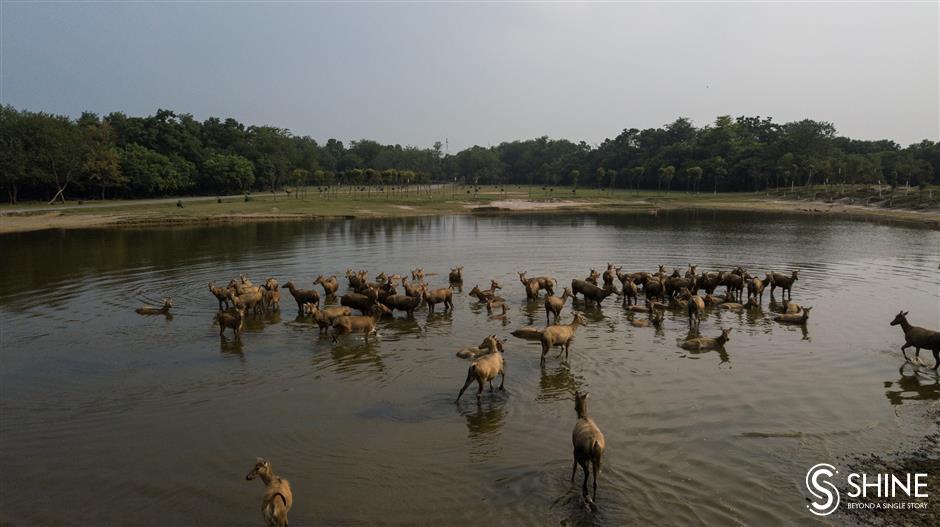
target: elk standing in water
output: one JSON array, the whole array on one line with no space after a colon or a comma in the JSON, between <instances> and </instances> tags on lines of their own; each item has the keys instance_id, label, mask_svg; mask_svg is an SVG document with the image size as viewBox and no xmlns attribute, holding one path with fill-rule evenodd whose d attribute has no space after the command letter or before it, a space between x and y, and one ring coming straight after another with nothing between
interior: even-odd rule
<instances>
[{"instance_id":1,"label":"elk standing in water","mask_svg":"<svg viewBox=\"0 0 940 527\"><path fill-rule=\"evenodd\" d=\"M588 464L590 463L593 473L593 497L591 501L596 500L597 484L597 477L601 469L602 459L605 448L605 437L593 420L588 416L587 407L588 393L575 392L575 407L578 418L572 432L573 455L574 459L571 478L573 484L577 469L579 464L584 472L584 479L582 485L582 495L588 499Z\"/></svg>"},{"instance_id":2,"label":"elk standing in water","mask_svg":"<svg viewBox=\"0 0 940 527\"><path fill-rule=\"evenodd\" d=\"M906 354L906 348L912 346L916 349L915 359L919 362L919 354L921 347L931 351L935 360L935 365L933 369L936 370L940 367L940 332L935 331L920 327L912 326L907 320L907 316L908 312L902 310L889 325L900 325L905 337L905 343L901 348L906 360L910 361Z\"/></svg>"},{"instance_id":3,"label":"elk standing in water","mask_svg":"<svg viewBox=\"0 0 940 527\"><path fill-rule=\"evenodd\" d=\"M492 382L497 375L501 376L501 382L498 389L503 391L505 378L505 366L503 358L503 349L500 343L496 352L487 353L473 362L468 369L467 377L464 385L460 390L456 402L458 402L467 387L475 381L478 383L478 387L477 400L481 399L484 386L488 381L490 388L490 392L494 391ZM496 335L492 335L492 339L496 339Z\"/></svg>"},{"instance_id":4,"label":"elk standing in water","mask_svg":"<svg viewBox=\"0 0 940 527\"><path fill-rule=\"evenodd\" d=\"M259 477L265 485L265 492L262 499L262 513L267 527L288 527L288 513L292 506L292 492L288 481L276 475L273 471L270 461L259 458L253 468L246 476L246 480L252 480Z\"/></svg>"}]
</instances>

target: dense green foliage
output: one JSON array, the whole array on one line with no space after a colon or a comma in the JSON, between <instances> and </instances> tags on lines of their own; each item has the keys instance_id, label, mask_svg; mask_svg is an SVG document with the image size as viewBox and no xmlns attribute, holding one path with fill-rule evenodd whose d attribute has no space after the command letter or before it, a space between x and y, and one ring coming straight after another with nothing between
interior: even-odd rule
<instances>
[{"instance_id":1,"label":"dense green foliage","mask_svg":"<svg viewBox=\"0 0 940 527\"><path fill-rule=\"evenodd\" d=\"M660 128L629 129L597 146L545 138L507 142L488 148L473 146L453 155L442 154L440 141L430 148L380 144L366 139L345 144L332 138L321 146L312 138L292 135L288 130L267 126L246 126L233 119L197 121L190 115L161 110L149 117L129 117L120 112L101 117L87 112L77 119L3 106L0 110L0 183L12 203L19 199L65 199L65 193L75 197L106 196L133 197L243 192L279 189L286 186L381 185L423 184L433 181L458 181L473 184L527 184L695 191L748 191L822 183L877 183L925 186L940 177L940 143L928 140L903 148L891 140L863 141L837 136L832 124L808 120L776 125L770 118L721 116L709 125L697 129L684 117Z\"/></svg>"}]
</instances>

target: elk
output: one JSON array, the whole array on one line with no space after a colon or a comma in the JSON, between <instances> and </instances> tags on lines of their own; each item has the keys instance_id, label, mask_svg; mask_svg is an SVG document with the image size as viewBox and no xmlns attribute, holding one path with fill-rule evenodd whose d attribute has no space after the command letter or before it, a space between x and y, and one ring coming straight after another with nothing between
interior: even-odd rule
<instances>
[{"instance_id":1,"label":"elk","mask_svg":"<svg viewBox=\"0 0 940 527\"><path fill-rule=\"evenodd\" d=\"M351 308L346 306L335 306L319 308L314 304L307 303L304 308L313 316L319 328L319 334L323 335L328 332L328 328L332 326L333 321L340 316L351 316L352 312Z\"/></svg>"},{"instance_id":2,"label":"elk","mask_svg":"<svg viewBox=\"0 0 940 527\"><path fill-rule=\"evenodd\" d=\"M335 276L325 277L320 274L313 283L315 285L319 284L324 288L324 297L334 297L337 291L339 286Z\"/></svg>"},{"instance_id":3,"label":"elk","mask_svg":"<svg viewBox=\"0 0 940 527\"><path fill-rule=\"evenodd\" d=\"M449 275L449 282L454 283L462 283L463 279L462 275L463 267L456 267L451 269Z\"/></svg>"},{"instance_id":4,"label":"elk","mask_svg":"<svg viewBox=\"0 0 940 527\"><path fill-rule=\"evenodd\" d=\"M233 330L234 338L238 338L243 329L245 314L244 308L236 309L235 313L225 312L219 313L216 318L219 324L220 329L219 333L220 337L224 336L225 329L230 328Z\"/></svg>"},{"instance_id":5,"label":"elk","mask_svg":"<svg viewBox=\"0 0 940 527\"><path fill-rule=\"evenodd\" d=\"M303 314L303 305L306 303L311 303L319 305L320 296L316 290L298 289L295 286L291 281L289 281L283 285L288 289L298 305L298 313Z\"/></svg>"},{"instance_id":6,"label":"elk","mask_svg":"<svg viewBox=\"0 0 940 527\"><path fill-rule=\"evenodd\" d=\"M417 297L421 297L426 287L426 285L422 283L414 284L408 282L407 278L403 278L402 283L406 296Z\"/></svg>"},{"instance_id":7,"label":"elk","mask_svg":"<svg viewBox=\"0 0 940 527\"><path fill-rule=\"evenodd\" d=\"M371 288L367 288L364 294L358 293L348 293L342 296L340 300L340 304L360 311L363 315L367 314L377 302L379 297L377 289Z\"/></svg>"},{"instance_id":8,"label":"elk","mask_svg":"<svg viewBox=\"0 0 940 527\"><path fill-rule=\"evenodd\" d=\"M540 276L526 279L525 276L526 272L520 273L520 280L525 286L526 280L529 282L536 281L540 290L545 290L550 295L554 295L554 288L557 282L554 278L546 276Z\"/></svg>"},{"instance_id":9,"label":"elk","mask_svg":"<svg viewBox=\"0 0 940 527\"><path fill-rule=\"evenodd\" d=\"M792 299L792 287L794 282L798 280L798 270L794 270L790 276L774 272L769 274L771 290L771 296L773 296L774 290L778 287L783 290L781 298L787 296Z\"/></svg>"},{"instance_id":10,"label":"elk","mask_svg":"<svg viewBox=\"0 0 940 527\"><path fill-rule=\"evenodd\" d=\"M801 314L783 314L775 316L774 320L780 323L789 324L795 324L800 325L805 324L808 319L808 315L812 307L804 307Z\"/></svg>"},{"instance_id":11,"label":"elk","mask_svg":"<svg viewBox=\"0 0 940 527\"><path fill-rule=\"evenodd\" d=\"M351 288L356 289L362 286L366 281L366 271L354 272L353 273L352 269L346 269L346 277Z\"/></svg>"},{"instance_id":12,"label":"elk","mask_svg":"<svg viewBox=\"0 0 940 527\"><path fill-rule=\"evenodd\" d=\"M505 367L503 357L503 347L499 345L496 352L488 353L475 360L469 367L465 383L459 392L456 402L458 402L467 387L475 381L478 383L478 389L477 396L478 402L482 397L484 384L489 383L491 392L494 392L492 380L498 375L501 376L501 382L498 389L503 391L505 378ZM495 334L490 337L496 339Z\"/></svg>"},{"instance_id":13,"label":"elk","mask_svg":"<svg viewBox=\"0 0 940 527\"><path fill-rule=\"evenodd\" d=\"M494 335L489 335L477 347L463 348L456 353L456 356L460 358L475 358L486 354L504 350L502 341Z\"/></svg>"},{"instance_id":14,"label":"elk","mask_svg":"<svg viewBox=\"0 0 940 527\"><path fill-rule=\"evenodd\" d=\"M592 500L596 500L597 482L597 477L601 469L601 464L605 446L605 439L603 434L592 419L588 416L587 405L588 393L575 392L575 408L577 415L577 420L572 432L573 455L574 459L571 478L573 484L579 464L584 472L584 479L582 485L582 493L584 497L588 498L588 464L590 463L593 474L593 496Z\"/></svg>"},{"instance_id":15,"label":"elk","mask_svg":"<svg viewBox=\"0 0 940 527\"><path fill-rule=\"evenodd\" d=\"M437 303L443 303L445 312L451 311L453 308L453 291L449 288L441 288L429 291L425 290L423 294L423 299L428 304L429 314L433 314Z\"/></svg>"},{"instance_id":16,"label":"elk","mask_svg":"<svg viewBox=\"0 0 940 527\"><path fill-rule=\"evenodd\" d=\"M603 289L595 285L583 280L574 279L571 284L572 298L576 300L578 292L585 296L585 303L594 302L599 309L603 300L612 294L617 294L616 288L612 285L608 288Z\"/></svg>"},{"instance_id":17,"label":"elk","mask_svg":"<svg viewBox=\"0 0 940 527\"><path fill-rule=\"evenodd\" d=\"M940 332L935 331L920 327L912 326L907 319L908 311L900 311L889 325L900 325L905 337L905 342L901 349L906 360L910 362L910 360L906 354L906 348L912 346L916 349L915 359L920 362L919 355L920 349L923 348L931 351L935 360L935 365L933 369L936 370L940 367Z\"/></svg>"},{"instance_id":18,"label":"elk","mask_svg":"<svg viewBox=\"0 0 940 527\"><path fill-rule=\"evenodd\" d=\"M210 292L215 296L218 301L219 305L219 311L223 310L223 303L224 305L224 309L228 309L229 305L229 301L230 295L229 290L225 288L215 286L211 281L208 285Z\"/></svg>"},{"instance_id":19,"label":"elk","mask_svg":"<svg viewBox=\"0 0 940 527\"><path fill-rule=\"evenodd\" d=\"M753 297L759 301L757 302L762 302L763 292L767 284L762 280L756 277L752 277L747 283L748 297Z\"/></svg>"},{"instance_id":20,"label":"elk","mask_svg":"<svg viewBox=\"0 0 940 527\"><path fill-rule=\"evenodd\" d=\"M262 500L262 513L267 527L288 527L288 513L292 505L292 494L289 482L275 474L269 460L258 458L253 468L246 476L246 480L252 480L259 476L265 486L265 490Z\"/></svg>"},{"instance_id":21,"label":"elk","mask_svg":"<svg viewBox=\"0 0 940 527\"><path fill-rule=\"evenodd\" d=\"M566 302L566 299L573 296L572 292L570 288L564 287L562 297L557 297L550 295L545 298L544 304L546 312L546 325L549 325L550 321L550 317L553 313L556 323Z\"/></svg>"},{"instance_id":22,"label":"elk","mask_svg":"<svg viewBox=\"0 0 940 527\"><path fill-rule=\"evenodd\" d=\"M572 323L564 325L555 325L549 326L542 330L540 337L542 351L540 360L541 364L545 364L545 357L551 347L556 346L563 346L566 361L568 357L570 345L577 327L585 324L585 320L580 313L575 313Z\"/></svg>"},{"instance_id":23,"label":"elk","mask_svg":"<svg viewBox=\"0 0 940 527\"><path fill-rule=\"evenodd\" d=\"M622 299L622 306L626 307L630 305L630 300L632 297L634 305L638 303L638 290L637 286L632 279L621 279L622 287L621 293Z\"/></svg>"},{"instance_id":24,"label":"elk","mask_svg":"<svg viewBox=\"0 0 940 527\"><path fill-rule=\"evenodd\" d=\"M411 270L410 275L411 273L411 279L417 281L422 281L424 278L424 273L423 268L418 268Z\"/></svg>"},{"instance_id":25,"label":"elk","mask_svg":"<svg viewBox=\"0 0 940 527\"><path fill-rule=\"evenodd\" d=\"M414 312L421 304L423 300L421 297L413 297L405 295L390 295L381 302L393 311L397 310L406 312L409 318L414 316Z\"/></svg>"},{"instance_id":26,"label":"elk","mask_svg":"<svg viewBox=\"0 0 940 527\"><path fill-rule=\"evenodd\" d=\"M280 294L276 280L275 281L267 283L261 286L262 299L261 304L263 310L279 310Z\"/></svg>"},{"instance_id":27,"label":"elk","mask_svg":"<svg viewBox=\"0 0 940 527\"><path fill-rule=\"evenodd\" d=\"M172 306L172 298L165 298L163 306L159 307L143 306L135 310L137 314L144 315L161 315L168 316L170 315L169 311Z\"/></svg>"},{"instance_id":28,"label":"elk","mask_svg":"<svg viewBox=\"0 0 940 527\"><path fill-rule=\"evenodd\" d=\"M332 325L334 331L332 337L333 343L338 342L338 336L362 331L364 339L368 344L368 339L371 334L376 333L376 325L381 316L391 311L382 304L376 303L371 308L370 315L354 316L339 316L334 319Z\"/></svg>"},{"instance_id":29,"label":"elk","mask_svg":"<svg viewBox=\"0 0 940 527\"><path fill-rule=\"evenodd\" d=\"M601 275L604 283L604 288L613 286L613 282L622 267L615 268L612 263L608 263L605 272Z\"/></svg>"},{"instance_id":30,"label":"elk","mask_svg":"<svg viewBox=\"0 0 940 527\"><path fill-rule=\"evenodd\" d=\"M705 308L704 300L700 296L692 294L686 287L682 291L682 298L687 299L688 301L688 306L689 326L695 325L699 325L701 320L701 315Z\"/></svg>"},{"instance_id":31,"label":"elk","mask_svg":"<svg viewBox=\"0 0 940 527\"><path fill-rule=\"evenodd\" d=\"M729 340L729 336L732 329L730 328L721 328L722 334L717 337L700 337L688 339L681 343L680 347L689 350L697 351L702 350L710 350L723 348L724 344Z\"/></svg>"},{"instance_id":32,"label":"elk","mask_svg":"<svg viewBox=\"0 0 940 527\"><path fill-rule=\"evenodd\" d=\"M510 335L527 340L540 340L542 335L542 330L535 328L531 326L526 326L519 329L512 331Z\"/></svg>"},{"instance_id":33,"label":"elk","mask_svg":"<svg viewBox=\"0 0 940 527\"><path fill-rule=\"evenodd\" d=\"M584 281L597 286L598 282L599 273L595 269L591 268L588 277L585 278Z\"/></svg>"}]
</instances>

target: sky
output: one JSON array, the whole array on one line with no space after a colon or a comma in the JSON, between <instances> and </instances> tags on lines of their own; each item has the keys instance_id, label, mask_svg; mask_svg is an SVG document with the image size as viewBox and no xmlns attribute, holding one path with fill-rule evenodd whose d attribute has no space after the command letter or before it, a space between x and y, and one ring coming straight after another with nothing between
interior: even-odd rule
<instances>
[{"instance_id":1,"label":"sky","mask_svg":"<svg viewBox=\"0 0 940 527\"><path fill-rule=\"evenodd\" d=\"M770 116L778 123L808 118L832 122L840 135L861 139L892 139L903 145L940 137L940 3L456 3L158 2L0 2L0 100L17 108L78 116L83 111L148 115L162 107L204 119L211 116L232 117L247 124L278 126L321 141L366 139L423 147L446 139L451 153L475 144L484 146L545 135L597 144L627 128L659 127L682 116L703 127L720 115Z\"/></svg>"}]
</instances>

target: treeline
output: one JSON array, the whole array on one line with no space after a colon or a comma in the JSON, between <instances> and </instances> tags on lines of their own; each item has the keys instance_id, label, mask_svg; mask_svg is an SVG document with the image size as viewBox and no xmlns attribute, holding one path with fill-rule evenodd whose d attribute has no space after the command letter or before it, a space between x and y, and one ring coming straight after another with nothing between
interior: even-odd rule
<instances>
[{"instance_id":1,"label":"treeline","mask_svg":"<svg viewBox=\"0 0 940 527\"><path fill-rule=\"evenodd\" d=\"M768 118L719 116L714 123L697 129L684 117L660 128L629 129L595 147L582 142L542 138L502 143L494 147L473 146L454 155L444 155L439 141L430 148L382 144L366 139L345 144L332 138L322 145L308 136L294 136L288 130L269 126L246 126L233 119L210 118L200 123L191 116L161 109L149 117L131 117L119 112L102 117L84 112L78 119L0 106L0 183L12 203L20 199L63 200L68 197L136 197L236 193L304 186L423 184L436 181L476 184L530 184L702 191L751 191L791 185L876 183L926 186L940 177L940 143L927 140L904 148L891 140L867 141L838 137L833 124L808 120L777 125Z\"/></svg>"}]
</instances>

